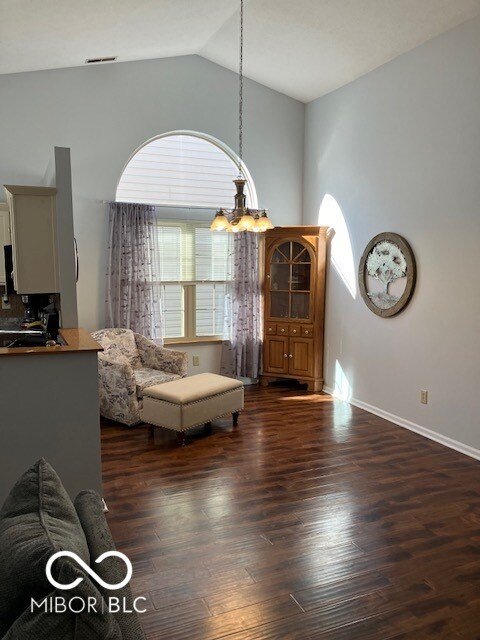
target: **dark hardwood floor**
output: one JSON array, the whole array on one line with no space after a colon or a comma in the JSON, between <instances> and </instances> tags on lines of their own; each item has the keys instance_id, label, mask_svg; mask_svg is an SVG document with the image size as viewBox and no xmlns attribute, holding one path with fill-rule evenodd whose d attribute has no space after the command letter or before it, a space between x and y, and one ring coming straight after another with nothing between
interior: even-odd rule
<instances>
[{"instance_id":1,"label":"dark hardwood floor","mask_svg":"<svg viewBox=\"0 0 480 640\"><path fill-rule=\"evenodd\" d=\"M148 611L140 616L149 639L182 640L286 640L476 639L480 637L480 463L340 401L302 391L269 388L247 390L245 409L235 430L228 419L215 422L211 436L196 430L184 449L177 446L174 433L162 431L155 445L146 427L126 429L107 422L102 426L104 492L110 511L107 517L118 548L133 561L134 571L131 585L135 595L146 595Z\"/></svg>"}]
</instances>

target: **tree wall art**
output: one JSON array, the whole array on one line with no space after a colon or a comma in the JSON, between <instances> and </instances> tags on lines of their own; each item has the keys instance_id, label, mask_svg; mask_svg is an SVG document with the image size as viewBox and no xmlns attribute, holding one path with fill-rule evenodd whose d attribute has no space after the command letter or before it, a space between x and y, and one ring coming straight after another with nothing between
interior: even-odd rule
<instances>
[{"instance_id":1,"label":"tree wall art","mask_svg":"<svg viewBox=\"0 0 480 640\"><path fill-rule=\"evenodd\" d=\"M409 244L402 236L391 232L384 232L376 236L369 242L362 255L359 267L359 288L363 299L370 310L382 317L391 317L403 310L412 297L416 278L416 268L414 256Z\"/></svg>"}]
</instances>

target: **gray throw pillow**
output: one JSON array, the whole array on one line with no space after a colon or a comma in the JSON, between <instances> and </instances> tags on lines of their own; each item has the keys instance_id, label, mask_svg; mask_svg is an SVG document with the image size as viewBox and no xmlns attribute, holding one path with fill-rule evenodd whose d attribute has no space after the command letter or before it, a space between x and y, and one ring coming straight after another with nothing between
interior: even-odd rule
<instances>
[{"instance_id":1,"label":"gray throw pillow","mask_svg":"<svg viewBox=\"0 0 480 640\"><path fill-rule=\"evenodd\" d=\"M75 553L90 565L90 558L86 539L75 509L57 474L45 460L41 459L25 472L10 492L0 512L0 637L2 637L14 622L30 604L30 598L40 599L53 590L45 575L46 563L53 554L61 550L67 550ZM52 571L54 579L60 565L55 561Z\"/></svg>"},{"instance_id":2,"label":"gray throw pillow","mask_svg":"<svg viewBox=\"0 0 480 640\"><path fill-rule=\"evenodd\" d=\"M80 492L74 503L84 530L92 559L92 565L95 559L105 552L116 549L103 511L103 506L99 495L93 490ZM120 611L113 614L121 630L123 640L141 640L145 638L138 616L133 609L133 598L129 584L112 593L98 585L98 589L105 599L113 595L126 604L126 609L132 613L126 613ZM110 557L95 565L95 571L104 581L112 584L121 582L125 577L125 567L122 562L115 558ZM138 606L144 607L143 600Z\"/></svg>"},{"instance_id":3,"label":"gray throw pillow","mask_svg":"<svg viewBox=\"0 0 480 640\"><path fill-rule=\"evenodd\" d=\"M69 559L58 560L58 579L61 584L70 584L80 577L81 581L77 586L70 590L64 590L56 589L48 594L46 609L29 606L15 622L2 640L123 640L121 632L113 616L106 607L101 595L82 570L72 564ZM49 604L59 597L65 605L66 612L55 612L54 606ZM83 603L87 603L86 608L82 610Z\"/></svg>"}]
</instances>

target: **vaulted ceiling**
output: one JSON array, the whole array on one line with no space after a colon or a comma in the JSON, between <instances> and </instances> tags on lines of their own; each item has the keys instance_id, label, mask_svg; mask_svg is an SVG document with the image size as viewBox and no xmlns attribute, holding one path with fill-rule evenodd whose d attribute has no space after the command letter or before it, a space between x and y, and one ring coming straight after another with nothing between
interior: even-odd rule
<instances>
[{"instance_id":1,"label":"vaulted ceiling","mask_svg":"<svg viewBox=\"0 0 480 640\"><path fill-rule=\"evenodd\" d=\"M244 75L305 103L343 85L459 24L480 14L480 0L245 0L245 36ZM193 54L197 54L232 70L238 69L239 0L0 0L0 74L84 65L86 58L115 55L119 62Z\"/></svg>"}]
</instances>

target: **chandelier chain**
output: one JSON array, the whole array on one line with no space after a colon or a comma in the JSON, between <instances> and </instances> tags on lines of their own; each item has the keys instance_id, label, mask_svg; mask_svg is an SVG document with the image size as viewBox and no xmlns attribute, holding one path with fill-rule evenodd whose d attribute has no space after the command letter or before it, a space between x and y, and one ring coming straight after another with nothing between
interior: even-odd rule
<instances>
[{"instance_id":1,"label":"chandelier chain","mask_svg":"<svg viewBox=\"0 0 480 640\"><path fill-rule=\"evenodd\" d=\"M219 208L209 228L213 231L226 231L234 233L243 232L264 232L274 227L265 210L251 209L246 206L246 195L244 191L247 181L244 175L243 162L243 57L244 31L244 0L240 0L239 66L239 84L238 88L239 100L239 108L238 115L239 119L238 140L238 179L234 180L236 188L235 203L233 210Z\"/></svg>"},{"instance_id":2,"label":"chandelier chain","mask_svg":"<svg viewBox=\"0 0 480 640\"><path fill-rule=\"evenodd\" d=\"M243 0L240 0L240 45L239 68L239 178L242 178L243 147Z\"/></svg>"}]
</instances>

